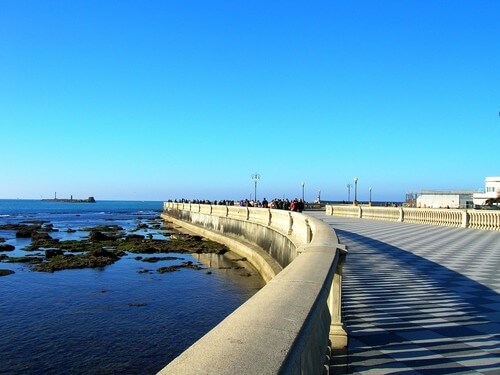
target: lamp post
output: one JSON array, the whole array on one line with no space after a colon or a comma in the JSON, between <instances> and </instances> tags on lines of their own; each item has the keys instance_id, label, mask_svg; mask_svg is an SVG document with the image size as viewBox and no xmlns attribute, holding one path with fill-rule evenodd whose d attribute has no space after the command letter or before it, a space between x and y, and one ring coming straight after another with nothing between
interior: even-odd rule
<instances>
[{"instance_id":1,"label":"lamp post","mask_svg":"<svg viewBox=\"0 0 500 375\"><path fill-rule=\"evenodd\" d=\"M254 200L257 201L257 197L256 193L257 189L257 183L260 179L260 174L254 173L256 174L252 174L251 178L254 182Z\"/></svg>"},{"instance_id":2,"label":"lamp post","mask_svg":"<svg viewBox=\"0 0 500 375\"><path fill-rule=\"evenodd\" d=\"M353 204L356 205L358 204L357 199L357 185L358 179L356 176L354 179L354 200Z\"/></svg>"},{"instance_id":3,"label":"lamp post","mask_svg":"<svg viewBox=\"0 0 500 375\"><path fill-rule=\"evenodd\" d=\"M321 201L321 190L318 190L318 203L322 202Z\"/></svg>"},{"instance_id":4,"label":"lamp post","mask_svg":"<svg viewBox=\"0 0 500 375\"><path fill-rule=\"evenodd\" d=\"M304 199L304 189L305 183L303 182L301 183L302 189L302 201L306 201Z\"/></svg>"},{"instance_id":5,"label":"lamp post","mask_svg":"<svg viewBox=\"0 0 500 375\"><path fill-rule=\"evenodd\" d=\"M369 204L371 207L372 203L372 189L370 186L369 191Z\"/></svg>"},{"instance_id":6,"label":"lamp post","mask_svg":"<svg viewBox=\"0 0 500 375\"><path fill-rule=\"evenodd\" d=\"M347 186L348 194L348 198L347 202L350 202L350 192L352 185L348 183Z\"/></svg>"}]
</instances>

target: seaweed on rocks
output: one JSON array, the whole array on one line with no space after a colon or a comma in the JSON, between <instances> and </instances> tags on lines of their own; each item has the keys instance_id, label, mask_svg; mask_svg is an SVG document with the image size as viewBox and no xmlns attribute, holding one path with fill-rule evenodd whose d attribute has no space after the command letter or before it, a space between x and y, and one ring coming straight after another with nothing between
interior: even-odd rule
<instances>
[{"instance_id":1,"label":"seaweed on rocks","mask_svg":"<svg viewBox=\"0 0 500 375\"><path fill-rule=\"evenodd\" d=\"M151 257L145 258L139 257L142 262L155 263L159 261L179 260L180 260L184 259L183 258L168 256L164 256L166 257Z\"/></svg>"},{"instance_id":2,"label":"seaweed on rocks","mask_svg":"<svg viewBox=\"0 0 500 375\"><path fill-rule=\"evenodd\" d=\"M91 253L74 255L73 254L67 255L59 255L46 260L48 261L39 264L32 268L34 271L47 272L52 272L67 269L96 268L112 264L120 258L115 254L102 250L104 251Z\"/></svg>"},{"instance_id":3,"label":"seaweed on rocks","mask_svg":"<svg viewBox=\"0 0 500 375\"><path fill-rule=\"evenodd\" d=\"M117 261L122 257L128 254L163 254L170 253L193 254L207 253L224 254L229 250L225 245L206 240L199 236L182 235L178 239L164 240L149 238L140 235L123 233L123 228L117 225L107 225L83 228L90 233L88 237L80 240L59 240L53 238L45 232L41 231L38 223L30 226L25 224L17 224L10 227L11 230L26 230L32 239L31 244L22 249L29 252L38 251L37 256L15 257L1 257L5 261L33 264L33 271L52 272L67 269L103 267ZM158 273L172 272L182 268L201 269L201 267L190 262L185 262L180 265L159 268ZM153 257L134 258L146 262L154 262L166 260L181 260L182 258L167 256L157 256ZM0 251L10 251L12 245L0 244Z\"/></svg>"},{"instance_id":4,"label":"seaweed on rocks","mask_svg":"<svg viewBox=\"0 0 500 375\"><path fill-rule=\"evenodd\" d=\"M118 225L98 225L100 226L88 227L84 227L79 230L84 231L88 231L86 232L97 231L107 233L116 233L124 230L124 228Z\"/></svg>"},{"instance_id":5,"label":"seaweed on rocks","mask_svg":"<svg viewBox=\"0 0 500 375\"><path fill-rule=\"evenodd\" d=\"M187 268L195 270L200 270L204 269L204 268L190 261L186 261L179 265L175 265L166 267L161 267L157 269L157 272L162 274L165 273L178 271L182 268Z\"/></svg>"},{"instance_id":6,"label":"seaweed on rocks","mask_svg":"<svg viewBox=\"0 0 500 375\"><path fill-rule=\"evenodd\" d=\"M38 264L42 262L44 258L32 256L21 256L19 257L8 257L7 262L12 263L21 263Z\"/></svg>"}]
</instances>

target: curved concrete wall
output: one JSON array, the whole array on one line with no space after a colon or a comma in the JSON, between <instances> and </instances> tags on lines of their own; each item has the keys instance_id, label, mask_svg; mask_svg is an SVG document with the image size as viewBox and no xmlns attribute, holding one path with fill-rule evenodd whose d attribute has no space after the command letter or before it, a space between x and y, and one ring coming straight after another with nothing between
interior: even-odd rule
<instances>
[{"instance_id":1,"label":"curved concrete wall","mask_svg":"<svg viewBox=\"0 0 500 375\"><path fill-rule=\"evenodd\" d=\"M228 244L233 251L247 257L269 283L222 322L163 369L159 374L305 374L323 374L329 363L328 348L344 348L347 344L347 338L341 321L340 300L342 267L346 251L331 228L319 220L300 214L286 211L252 208L169 203L165 203L163 217L201 235Z\"/></svg>"}]
</instances>

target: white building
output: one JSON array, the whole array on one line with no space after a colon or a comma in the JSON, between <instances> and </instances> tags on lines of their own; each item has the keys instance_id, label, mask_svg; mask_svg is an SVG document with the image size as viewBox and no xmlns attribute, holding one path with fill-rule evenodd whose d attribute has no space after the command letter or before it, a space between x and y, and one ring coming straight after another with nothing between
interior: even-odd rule
<instances>
[{"instance_id":1,"label":"white building","mask_svg":"<svg viewBox=\"0 0 500 375\"><path fill-rule=\"evenodd\" d=\"M473 197L474 191L461 191L457 190L451 191L423 190L417 198L416 201L416 206L422 208L473 208Z\"/></svg>"},{"instance_id":2,"label":"white building","mask_svg":"<svg viewBox=\"0 0 500 375\"><path fill-rule=\"evenodd\" d=\"M500 205L500 177L487 177L485 180L485 192L477 192L473 194L473 200L474 206L493 205L491 204Z\"/></svg>"}]
</instances>

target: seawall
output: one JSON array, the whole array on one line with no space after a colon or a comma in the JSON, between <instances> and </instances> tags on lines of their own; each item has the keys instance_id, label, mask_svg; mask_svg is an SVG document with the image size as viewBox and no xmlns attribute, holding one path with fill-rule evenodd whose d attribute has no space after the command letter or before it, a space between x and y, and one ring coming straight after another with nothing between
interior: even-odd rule
<instances>
[{"instance_id":1,"label":"seawall","mask_svg":"<svg viewBox=\"0 0 500 375\"><path fill-rule=\"evenodd\" d=\"M234 374L238 373L253 374L313 374L328 373L332 348L338 349L347 347L347 338L341 319L340 303L342 271L346 250L338 241L336 234L330 227L319 220L294 212L254 208L189 204L165 203L162 217L208 238L227 244L232 250L248 259L261 273L268 284L212 330L164 368L159 374Z\"/></svg>"}]
</instances>

